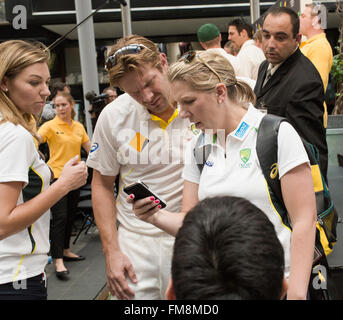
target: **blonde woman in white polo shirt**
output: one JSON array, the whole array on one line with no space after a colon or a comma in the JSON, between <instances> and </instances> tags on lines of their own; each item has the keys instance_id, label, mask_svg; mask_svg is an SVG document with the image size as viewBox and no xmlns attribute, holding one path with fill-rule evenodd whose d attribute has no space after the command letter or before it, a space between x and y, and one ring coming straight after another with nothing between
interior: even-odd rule
<instances>
[{"instance_id":1,"label":"blonde woman in white polo shirt","mask_svg":"<svg viewBox=\"0 0 343 320\"><path fill-rule=\"evenodd\" d=\"M54 185L49 188L51 174L49 168L39 155L34 141L35 131L35 121L33 116L41 112L50 93L48 86L50 78L48 65L49 59L49 52L43 45L30 43L18 40L12 40L0 44L0 138L1 144L0 159L0 299L22 299L26 300L47 298L46 281L44 271L48 258L47 254L49 250L49 208L71 190L77 188L86 182L87 174L85 163L77 163L77 158L73 158L64 168L61 177Z\"/></svg>"},{"instance_id":2,"label":"blonde woman in white polo shirt","mask_svg":"<svg viewBox=\"0 0 343 320\"><path fill-rule=\"evenodd\" d=\"M183 174L184 181L183 198L183 207L180 215L159 208L155 203L148 198L134 202L133 206L138 217L175 235L187 211L199 201L207 197L228 195L246 198L267 214L273 223L285 253L285 274L289 281L287 299L305 299L311 270L314 248L316 217L316 206L310 167L307 155L299 136L290 124L282 123L279 130L278 143L278 157L279 173L283 197L292 223L293 232L284 226L270 202L263 174L256 153L257 130L264 114L253 107L255 98L250 88L246 84L236 80L232 67L220 55L209 52L193 52L186 55L170 67L169 72L173 96L181 106L181 115L194 123L197 129L211 130L212 134L206 134L204 144L211 143L213 147L208 159L209 165L205 165L201 174L197 166L193 152L198 135L188 147ZM249 149L249 159L243 163L240 155L240 150ZM213 138L215 133L218 141L214 142ZM127 201L132 202L128 196Z\"/></svg>"}]
</instances>

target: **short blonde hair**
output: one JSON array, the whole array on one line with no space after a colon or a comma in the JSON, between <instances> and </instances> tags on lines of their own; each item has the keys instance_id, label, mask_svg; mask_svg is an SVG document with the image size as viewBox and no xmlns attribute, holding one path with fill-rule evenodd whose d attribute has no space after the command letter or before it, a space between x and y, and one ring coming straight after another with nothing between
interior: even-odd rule
<instances>
[{"instance_id":1,"label":"short blonde hair","mask_svg":"<svg viewBox=\"0 0 343 320\"><path fill-rule=\"evenodd\" d=\"M171 82L179 80L187 82L194 90L201 91L213 91L220 82L224 83L227 88L228 96L231 101L247 109L250 103L255 104L256 97L248 84L242 81L236 79L234 69L228 60L220 54L214 52L208 51L196 51L196 57L189 63L182 57L176 62L169 67L168 74L169 81ZM217 75L210 69L212 68L217 74ZM218 75L221 81L219 82Z\"/></svg>"},{"instance_id":2,"label":"short blonde hair","mask_svg":"<svg viewBox=\"0 0 343 320\"><path fill-rule=\"evenodd\" d=\"M19 40L10 40L0 44L0 83L6 77L10 79L13 79L26 68L36 63L49 63L50 58L50 54L47 48L42 43L36 42L30 42ZM2 118L1 123L8 121L16 125L20 124L21 125L35 136L35 131L33 117L35 115L29 114L22 114L17 107L4 91L0 90L0 111Z\"/></svg>"},{"instance_id":3,"label":"short blonde hair","mask_svg":"<svg viewBox=\"0 0 343 320\"><path fill-rule=\"evenodd\" d=\"M262 42L262 29L257 30L254 34L253 37L253 38L256 42L257 39L259 42Z\"/></svg>"},{"instance_id":4,"label":"short blonde hair","mask_svg":"<svg viewBox=\"0 0 343 320\"><path fill-rule=\"evenodd\" d=\"M138 44L143 46L142 50L138 53L127 54L123 55L119 55L116 59L116 63L108 70L110 83L111 87L119 87L119 82L124 75L131 71L136 70L149 64L153 67L158 69L158 70L162 71L161 59L160 58L160 53L157 47L153 42L149 40L144 37L137 35L131 35L120 39L110 48L107 58L111 56L120 49L126 46L134 44Z\"/></svg>"},{"instance_id":5,"label":"short blonde hair","mask_svg":"<svg viewBox=\"0 0 343 320\"><path fill-rule=\"evenodd\" d=\"M311 8L311 17L318 17L318 23L322 29L326 29L327 14L327 10L325 6L326 5L315 3L306 3L305 6Z\"/></svg>"}]
</instances>

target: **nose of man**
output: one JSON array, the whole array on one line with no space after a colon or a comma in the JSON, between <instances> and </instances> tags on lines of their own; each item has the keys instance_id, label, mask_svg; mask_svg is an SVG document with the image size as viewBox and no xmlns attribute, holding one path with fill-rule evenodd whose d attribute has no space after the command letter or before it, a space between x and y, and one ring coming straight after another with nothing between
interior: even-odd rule
<instances>
[{"instance_id":1,"label":"nose of man","mask_svg":"<svg viewBox=\"0 0 343 320\"><path fill-rule=\"evenodd\" d=\"M150 104L152 102L154 94L153 93L149 88L146 88L142 90L141 94L142 100L144 104Z\"/></svg>"},{"instance_id":2,"label":"nose of man","mask_svg":"<svg viewBox=\"0 0 343 320\"><path fill-rule=\"evenodd\" d=\"M262 44L262 48L265 54L270 53L274 53L276 48L275 42L271 37L270 39L266 40L265 39L263 43Z\"/></svg>"}]
</instances>

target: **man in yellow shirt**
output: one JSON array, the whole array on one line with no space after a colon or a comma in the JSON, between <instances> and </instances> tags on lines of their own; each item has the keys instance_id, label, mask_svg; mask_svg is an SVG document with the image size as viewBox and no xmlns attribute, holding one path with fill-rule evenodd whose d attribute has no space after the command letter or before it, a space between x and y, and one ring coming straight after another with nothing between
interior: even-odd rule
<instances>
[{"instance_id":1,"label":"man in yellow shirt","mask_svg":"<svg viewBox=\"0 0 343 320\"><path fill-rule=\"evenodd\" d=\"M300 16L300 33L308 39L305 41L301 42L300 49L305 56L312 62L318 71L322 79L325 92L328 85L330 69L331 70L333 55L331 46L326 37L324 30L326 22L326 8L322 5L312 3L304 5L306 6L303 12ZM324 102L324 107L325 111L324 116L324 127L326 127L327 115L326 106Z\"/></svg>"}]
</instances>

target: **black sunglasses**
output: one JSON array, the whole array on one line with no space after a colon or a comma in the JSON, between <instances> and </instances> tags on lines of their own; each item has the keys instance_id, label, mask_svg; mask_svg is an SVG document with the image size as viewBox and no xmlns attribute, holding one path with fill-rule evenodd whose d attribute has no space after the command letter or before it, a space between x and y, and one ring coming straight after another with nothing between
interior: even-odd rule
<instances>
[{"instance_id":1,"label":"black sunglasses","mask_svg":"<svg viewBox=\"0 0 343 320\"><path fill-rule=\"evenodd\" d=\"M192 50L188 52L184 54L184 55L182 58L184 62L188 64L193 62L196 58L204 65L214 74L216 75L219 80L219 82L222 82L222 80L218 73L207 63L198 55L196 51Z\"/></svg>"},{"instance_id":2,"label":"black sunglasses","mask_svg":"<svg viewBox=\"0 0 343 320\"><path fill-rule=\"evenodd\" d=\"M107 70L109 70L116 65L118 58L119 57L124 55L133 54L137 54L141 52L144 48L148 49L145 45L139 44L130 44L115 51L112 55L107 58L105 65Z\"/></svg>"}]
</instances>

